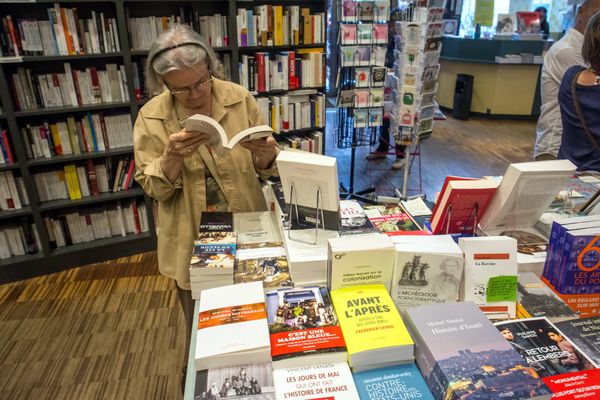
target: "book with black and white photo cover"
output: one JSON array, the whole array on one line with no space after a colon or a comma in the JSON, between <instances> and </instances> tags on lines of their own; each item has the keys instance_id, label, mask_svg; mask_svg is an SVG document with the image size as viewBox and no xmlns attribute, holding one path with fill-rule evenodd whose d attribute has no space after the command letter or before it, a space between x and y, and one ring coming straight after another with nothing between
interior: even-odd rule
<instances>
[{"instance_id":1,"label":"book with black and white photo cover","mask_svg":"<svg viewBox=\"0 0 600 400\"><path fill-rule=\"evenodd\" d=\"M360 400L350 369L346 361L337 363L327 363L304 365L296 367L282 368L276 368L273 372L273 379L275 384L276 400L300 399L329 400Z\"/></svg>"},{"instance_id":2,"label":"book with black and white photo cover","mask_svg":"<svg viewBox=\"0 0 600 400\"><path fill-rule=\"evenodd\" d=\"M195 362L197 369L209 369L242 364L271 362L269 334L262 282L247 283L224 286L203 290L200 295L199 314L196 343Z\"/></svg>"},{"instance_id":3,"label":"book with black and white photo cover","mask_svg":"<svg viewBox=\"0 0 600 400\"><path fill-rule=\"evenodd\" d=\"M368 239L363 236L345 236L328 240L329 255L328 260L328 285L331 290L352 286L372 284L383 284L389 291L391 282L394 265L395 250L394 245L390 237L384 234L369 235Z\"/></svg>"},{"instance_id":4,"label":"book with black and white photo cover","mask_svg":"<svg viewBox=\"0 0 600 400\"><path fill-rule=\"evenodd\" d=\"M363 234L375 233L379 232L373 225L367 216L364 210L357 200L340 200L340 236L348 235Z\"/></svg>"},{"instance_id":5,"label":"book with black and white photo cover","mask_svg":"<svg viewBox=\"0 0 600 400\"><path fill-rule=\"evenodd\" d=\"M552 393L530 368L521 356L503 337L474 302L456 302L421 306L406 309L406 323L415 342L415 354L416 362L429 388L436 399L456 400L469 398L484 399L550 399Z\"/></svg>"},{"instance_id":6,"label":"book with black and white photo cover","mask_svg":"<svg viewBox=\"0 0 600 400\"><path fill-rule=\"evenodd\" d=\"M450 235L411 236L405 235L394 237L395 251L395 263L390 294L399 310L420 305L435 303L453 302L458 301L460 284L463 273L464 260L462 251Z\"/></svg>"},{"instance_id":7,"label":"book with black and white photo cover","mask_svg":"<svg viewBox=\"0 0 600 400\"><path fill-rule=\"evenodd\" d=\"M286 203L290 212L290 218L299 224L300 228L309 229L314 229L317 222L319 222L319 229L339 231L339 188L336 158L302 151L285 151L280 152L277 158L277 164Z\"/></svg>"},{"instance_id":8,"label":"book with black and white photo cover","mask_svg":"<svg viewBox=\"0 0 600 400\"><path fill-rule=\"evenodd\" d=\"M575 312L536 275L530 272L518 273L517 300L517 308L516 310L518 318L547 317L552 323L579 318L579 315Z\"/></svg>"},{"instance_id":9,"label":"book with black and white photo cover","mask_svg":"<svg viewBox=\"0 0 600 400\"><path fill-rule=\"evenodd\" d=\"M237 365L226 367L201 370L196 373L194 392L194 399L205 400L212 400L230 397L245 400L275 400L275 391L273 379L273 375L271 363L253 364Z\"/></svg>"},{"instance_id":10,"label":"book with black and white photo cover","mask_svg":"<svg viewBox=\"0 0 600 400\"><path fill-rule=\"evenodd\" d=\"M345 342L327 288L316 286L302 287L266 292L266 301L273 365L275 369L282 368L300 367L309 364L345 362L347 355Z\"/></svg>"},{"instance_id":11,"label":"book with black and white photo cover","mask_svg":"<svg viewBox=\"0 0 600 400\"><path fill-rule=\"evenodd\" d=\"M490 319L507 319L516 317L517 276L518 272L517 259L517 241L512 238L501 236L490 236L486 237L460 237L458 243L464 254L465 264L461 300L475 302Z\"/></svg>"},{"instance_id":12,"label":"book with black and white photo cover","mask_svg":"<svg viewBox=\"0 0 600 400\"><path fill-rule=\"evenodd\" d=\"M544 317L499 322L494 324L498 330L511 346L519 353L538 376L543 379L552 376L594 369L595 365L565 334Z\"/></svg>"},{"instance_id":13,"label":"book with black and white photo cover","mask_svg":"<svg viewBox=\"0 0 600 400\"><path fill-rule=\"evenodd\" d=\"M375 399L398 400L412 399L429 400L435 400L415 363L409 363L402 365L396 365L384 368L362 372L358 372L353 374L356 386L361 399Z\"/></svg>"},{"instance_id":14,"label":"book with black and white photo cover","mask_svg":"<svg viewBox=\"0 0 600 400\"><path fill-rule=\"evenodd\" d=\"M479 229L489 235L497 235L507 231L532 229L542 214L548 207L577 168L570 160L551 160L509 164L496 193L485 214L480 217Z\"/></svg>"},{"instance_id":15,"label":"book with black and white photo cover","mask_svg":"<svg viewBox=\"0 0 600 400\"><path fill-rule=\"evenodd\" d=\"M569 337L596 365L600 365L600 317L596 316L592 317L571 320L555 323L555 325Z\"/></svg>"},{"instance_id":16,"label":"book with black and white photo cover","mask_svg":"<svg viewBox=\"0 0 600 400\"><path fill-rule=\"evenodd\" d=\"M274 133L273 129L267 125L262 125L249 128L237 133L230 137L216 120L208 116L200 114L196 114L187 118L185 125L185 131L197 131L209 133L212 138L209 144L216 148L223 147L227 149L232 149L237 144L242 141L266 138Z\"/></svg>"}]
</instances>

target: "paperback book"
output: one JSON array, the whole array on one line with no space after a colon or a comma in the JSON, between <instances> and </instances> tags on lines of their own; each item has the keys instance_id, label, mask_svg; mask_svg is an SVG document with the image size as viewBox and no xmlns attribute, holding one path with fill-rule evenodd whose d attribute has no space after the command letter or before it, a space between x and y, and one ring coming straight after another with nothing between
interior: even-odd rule
<instances>
[{"instance_id":1,"label":"paperback book","mask_svg":"<svg viewBox=\"0 0 600 400\"><path fill-rule=\"evenodd\" d=\"M196 342L195 361L197 370L217 368L234 365L253 363L270 362L270 347L268 326L262 284L258 282L224 286L203 290L200 297L199 313Z\"/></svg>"},{"instance_id":2,"label":"paperback book","mask_svg":"<svg viewBox=\"0 0 600 400\"><path fill-rule=\"evenodd\" d=\"M346 347L343 335L331 302L327 288L314 286L279 290L266 293L266 299L271 348L271 352L274 368L283 368L300 367L309 364L343 362L347 359Z\"/></svg>"},{"instance_id":3,"label":"paperback book","mask_svg":"<svg viewBox=\"0 0 600 400\"><path fill-rule=\"evenodd\" d=\"M421 229L414 219L399 205L395 204L387 204L389 205L377 206L365 206L364 209L367 216L372 223L381 233L385 233L391 236L406 234L428 234L424 231L421 231Z\"/></svg>"},{"instance_id":4,"label":"paperback book","mask_svg":"<svg viewBox=\"0 0 600 400\"><path fill-rule=\"evenodd\" d=\"M389 290L393 273L395 252L394 245L390 237L384 234L372 234L367 240L362 236L351 236L329 239L328 244L329 251L328 264L328 276L329 286L331 290L352 286L374 284L382 284Z\"/></svg>"},{"instance_id":5,"label":"paperback book","mask_svg":"<svg viewBox=\"0 0 600 400\"><path fill-rule=\"evenodd\" d=\"M568 336L572 342L578 346L592 361L595 365L600 366L600 317L589 317L576 320L563 321L555 324L558 328Z\"/></svg>"},{"instance_id":6,"label":"paperback book","mask_svg":"<svg viewBox=\"0 0 600 400\"><path fill-rule=\"evenodd\" d=\"M517 260L517 243L515 239L501 236L496 237L490 236L486 237L459 238L458 244L464 253L465 263L464 284L463 282L461 300L474 302L492 319L501 319L516 318L517 275L518 271Z\"/></svg>"},{"instance_id":7,"label":"paperback book","mask_svg":"<svg viewBox=\"0 0 600 400\"><path fill-rule=\"evenodd\" d=\"M428 400L435 400L426 384L419 370L414 363L403 364L390 367L368 371L355 373L354 378L359 395L361 399L374 399L397 400L415 399Z\"/></svg>"},{"instance_id":8,"label":"paperback book","mask_svg":"<svg viewBox=\"0 0 600 400\"><path fill-rule=\"evenodd\" d=\"M374 369L392 364L399 364L412 362L414 344L387 290L384 285L365 285L339 289L331 292L332 300L340 322L348 350L348 362L354 371Z\"/></svg>"},{"instance_id":9,"label":"paperback book","mask_svg":"<svg viewBox=\"0 0 600 400\"><path fill-rule=\"evenodd\" d=\"M360 400L350 369L346 362L340 362L338 363L326 363L306 365L295 367L276 369L273 372L273 377L275 384L276 400L302 399L325 400Z\"/></svg>"},{"instance_id":10,"label":"paperback book","mask_svg":"<svg viewBox=\"0 0 600 400\"><path fill-rule=\"evenodd\" d=\"M494 324L502 335L535 372L539 376L543 379L551 376L594 369L595 367L589 358L562 332L544 317L523 319L513 321L501 322Z\"/></svg>"},{"instance_id":11,"label":"paperback book","mask_svg":"<svg viewBox=\"0 0 600 400\"><path fill-rule=\"evenodd\" d=\"M361 205L355 200L340 200L340 236L349 235L371 233L377 233L378 231L373 225L367 216Z\"/></svg>"},{"instance_id":12,"label":"paperback book","mask_svg":"<svg viewBox=\"0 0 600 400\"><path fill-rule=\"evenodd\" d=\"M503 337L474 302L458 302L423 306L406 309L406 322L415 341L416 350L415 355L417 364L428 386L436 399L456 400L469 398L486 399L550 399L551 392L537 375L529 369L524 359Z\"/></svg>"},{"instance_id":13,"label":"paperback book","mask_svg":"<svg viewBox=\"0 0 600 400\"><path fill-rule=\"evenodd\" d=\"M547 317L552 323L579 318L579 315L570 308L533 273L527 272L518 274L517 299L517 306L516 310L518 318Z\"/></svg>"},{"instance_id":14,"label":"paperback book","mask_svg":"<svg viewBox=\"0 0 600 400\"><path fill-rule=\"evenodd\" d=\"M237 144L242 141L265 138L273 134L273 129L267 125L262 125L246 129L229 138L222 126L215 120L205 115L200 114L196 114L187 118L185 125L185 131L197 131L209 133L211 137L210 145L216 148L223 147L230 150Z\"/></svg>"},{"instance_id":15,"label":"paperback book","mask_svg":"<svg viewBox=\"0 0 600 400\"><path fill-rule=\"evenodd\" d=\"M458 300L460 284L462 278L464 262L462 251L451 236L447 235L415 236L406 235L394 238L396 254L392 281L391 296L399 310L420 305L435 303L454 302Z\"/></svg>"},{"instance_id":16,"label":"paperback book","mask_svg":"<svg viewBox=\"0 0 600 400\"><path fill-rule=\"evenodd\" d=\"M265 291L286 287L293 287L285 248L283 242L263 242L265 243L247 244L238 246L234 267L233 283L262 282Z\"/></svg>"},{"instance_id":17,"label":"paperback book","mask_svg":"<svg viewBox=\"0 0 600 400\"><path fill-rule=\"evenodd\" d=\"M211 400L229 397L245 400L275 400L275 393L271 363L262 363L260 364L249 364L203 370L197 372L195 382L194 399L205 400Z\"/></svg>"}]
</instances>

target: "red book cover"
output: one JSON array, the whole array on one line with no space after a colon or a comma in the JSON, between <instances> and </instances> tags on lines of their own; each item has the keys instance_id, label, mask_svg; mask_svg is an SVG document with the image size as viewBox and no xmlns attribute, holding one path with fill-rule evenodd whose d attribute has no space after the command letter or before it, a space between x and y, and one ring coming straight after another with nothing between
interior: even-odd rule
<instances>
[{"instance_id":1,"label":"red book cover","mask_svg":"<svg viewBox=\"0 0 600 400\"><path fill-rule=\"evenodd\" d=\"M288 62L289 84L289 90L295 90L299 88L299 83L298 78L296 74L295 53L293 51L289 51L291 52L288 52Z\"/></svg>"},{"instance_id":2,"label":"red book cover","mask_svg":"<svg viewBox=\"0 0 600 400\"><path fill-rule=\"evenodd\" d=\"M587 370L543 378L544 383L548 386L553 393L552 398L566 400L596 399L600 399L600 369Z\"/></svg>"},{"instance_id":3,"label":"red book cover","mask_svg":"<svg viewBox=\"0 0 600 400\"><path fill-rule=\"evenodd\" d=\"M86 161L86 166L88 178L92 195L99 195L100 193L98 187L97 179L96 174L95 167L93 163L93 160L89 159L87 160Z\"/></svg>"},{"instance_id":4,"label":"red book cover","mask_svg":"<svg viewBox=\"0 0 600 400\"><path fill-rule=\"evenodd\" d=\"M95 67L91 67L90 69L89 67L89 72L92 85L92 91L94 98L95 99L99 101L97 102L101 102L101 90L98 76L97 71Z\"/></svg>"},{"instance_id":5,"label":"red book cover","mask_svg":"<svg viewBox=\"0 0 600 400\"><path fill-rule=\"evenodd\" d=\"M83 120L78 122L79 128L78 133L80 133L80 138L81 138L84 145L85 152L89 152L90 150L90 148L87 142L86 136L85 127Z\"/></svg>"},{"instance_id":6,"label":"red book cover","mask_svg":"<svg viewBox=\"0 0 600 400\"><path fill-rule=\"evenodd\" d=\"M12 164L13 162L14 164L14 160L10 144L8 137L8 133L6 130L2 130L1 134L1 138L8 162Z\"/></svg>"},{"instance_id":7,"label":"red book cover","mask_svg":"<svg viewBox=\"0 0 600 400\"><path fill-rule=\"evenodd\" d=\"M406 235L428 235L430 232L421 229L411 216L400 206L396 204L388 204L390 205L366 206L364 208L365 213L373 225L380 233L385 233L389 236Z\"/></svg>"},{"instance_id":8,"label":"red book cover","mask_svg":"<svg viewBox=\"0 0 600 400\"><path fill-rule=\"evenodd\" d=\"M83 104L82 100L80 87L79 82L77 76L77 71L74 69L72 69L72 76L75 89L76 93L77 100L79 105L81 105Z\"/></svg>"},{"instance_id":9,"label":"red book cover","mask_svg":"<svg viewBox=\"0 0 600 400\"><path fill-rule=\"evenodd\" d=\"M108 138L107 129L105 121L104 114L103 113L99 113L99 117L101 125L102 134L105 147L106 150L110 150L110 144Z\"/></svg>"},{"instance_id":10,"label":"red book cover","mask_svg":"<svg viewBox=\"0 0 600 400\"><path fill-rule=\"evenodd\" d=\"M438 194L438 198L435 202L431 217L433 220L433 218L436 214L438 207L439 203L439 199L443 198L442 197L442 194L446 191L448 184L450 181L461 180L473 180L476 178L472 178L453 176L446 176L442 187L439 193Z\"/></svg>"},{"instance_id":11,"label":"red book cover","mask_svg":"<svg viewBox=\"0 0 600 400\"><path fill-rule=\"evenodd\" d=\"M13 44L14 52L15 52L15 56L20 56L22 55L21 44L17 37L13 23L10 15L7 15L6 18L8 26L9 31L10 39Z\"/></svg>"},{"instance_id":12,"label":"red book cover","mask_svg":"<svg viewBox=\"0 0 600 400\"><path fill-rule=\"evenodd\" d=\"M257 65L257 86L256 88L258 92L266 92L266 81L267 77L265 75L266 71L265 66L265 57L264 53L255 53L255 57Z\"/></svg>"},{"instance_id":13,"label":"red book cover","mask_svg":"<svg viewBox=\"0 0 600 400\"><path fill-rule=\"evenodd\" d=\"M434 234L447 233L473 233L476 226L476 221L481 219L496 192L498 184L496 181L489 179L479 179L477 180L453 180L449 182L444 192L440 194L438 201L438 207L434 216L432 213L431 224L431 229Z\"/></svg>"},{"instance_id":14,"label":"red book cover","mask_svg":"<svg viewBox=\"0 0 600 400\"><path fill-rule=\"evenodd\" d=\"M133 216L134 216L135 226L135 230L136 234L140 234L141 232L141 228L137 205L136 201L132 201L131 203Z\"/></svg>"},{"instance_id":15,"label":"red book cover","mask_svg":"<svg viewBox=\"0 0 600 400\"><path fill-rule=\"evenodd\" d=\"M133 175L135 167L135 161L136 160L132 159L129 164L129 166L125 180L125 181L122 188L123 190L127 190L131 188L132 180Z\"/></svg>"}]
</instances>

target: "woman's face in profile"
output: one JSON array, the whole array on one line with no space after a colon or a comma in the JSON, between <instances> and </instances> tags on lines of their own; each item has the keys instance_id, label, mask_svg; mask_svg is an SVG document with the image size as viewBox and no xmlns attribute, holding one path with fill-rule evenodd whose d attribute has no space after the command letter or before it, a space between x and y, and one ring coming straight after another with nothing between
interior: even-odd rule
<instances>
[{"instance_id":1,"label":"woman's face in profile","mask_svg":"<svg viewBox=\"0 0 600 400\"><path fill-rule=\"evenodd\" d=\"M210 70L206 64L200 63L192 67L186 67L166 73L162 78L170 91L175 92L174 97L179 102L185 107L191 109L199 108L205 104L211 93L211 84L208 82L211 78Z\"/></svg>"}]
</instances>

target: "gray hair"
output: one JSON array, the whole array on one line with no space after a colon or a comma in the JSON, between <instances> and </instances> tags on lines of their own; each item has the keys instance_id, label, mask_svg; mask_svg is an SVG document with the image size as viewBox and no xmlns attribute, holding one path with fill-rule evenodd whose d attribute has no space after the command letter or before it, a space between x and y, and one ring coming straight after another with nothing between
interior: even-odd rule
<instances>
[{"instance_id":1,"label":"gray hair","mask_svg":"<svg viewBox=\"0 0 600 400\"><path fill-rule=\"evenodd\" d=\"M158 36L150 48L146 65L146 72L145 77L147 89L150 95L155 95L163 91L164 87L164 81L162 77L169 72L181 69L185 67L191 67L199 63L203 63L207 65L212 75L218 78L222 78L220 62L216 54L203 38L188 25L182 24L176 24L167 31Z\"/></svg>"}]
</instances>

